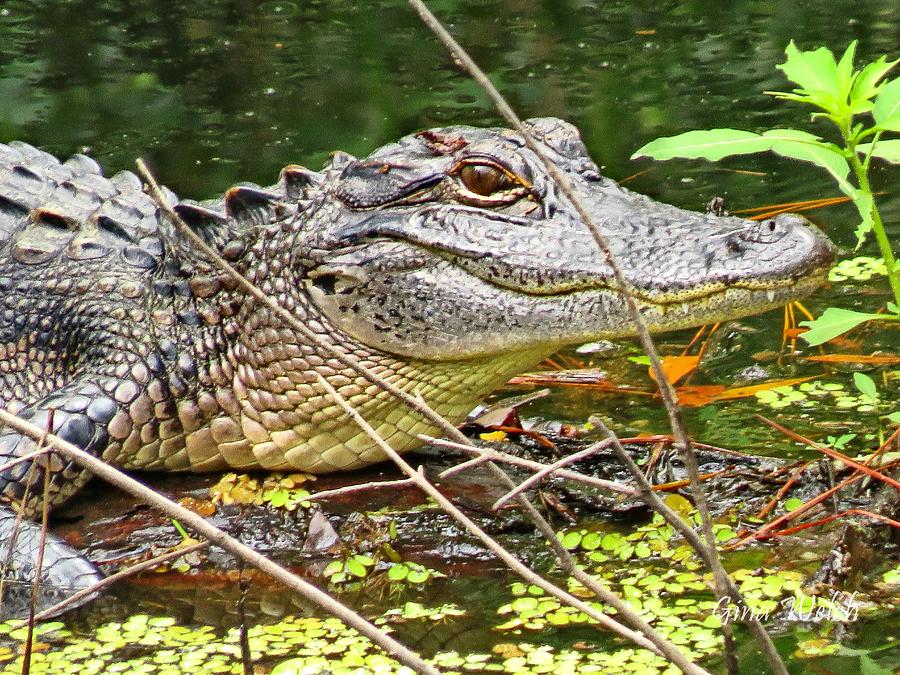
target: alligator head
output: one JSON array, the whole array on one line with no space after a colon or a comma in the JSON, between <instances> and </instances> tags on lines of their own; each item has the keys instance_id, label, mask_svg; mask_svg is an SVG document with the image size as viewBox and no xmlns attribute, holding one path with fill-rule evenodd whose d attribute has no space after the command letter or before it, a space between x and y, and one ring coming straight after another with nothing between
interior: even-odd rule
<instances>
[{"instance_id":1,"label":"alligator head","mask_svg":"<svg viewBox=\"0 0 900 675\"><path fill-rule=\"evenodd\" d=\"M317 250L307 272L310 297L333 324L363 344L400 356L435 361L457 361L523 350L548 353L560 347L593 339L634 335L634 326L608 264L570 203L549 178L541 162L517 134L509 130L451 127L411 135L360 160L344 155L336 157L322 187L327 189L331 225L300 244L305 251ZM736 318L779 306L813 291L822 281L834 255L830 241L803 218L789 213L761 222L689 212L628 191L600 174L573 126L550 118L530 120L528 126L545 147L605 234L651 330L657 332Z\"/></svg>"}]
</instances>

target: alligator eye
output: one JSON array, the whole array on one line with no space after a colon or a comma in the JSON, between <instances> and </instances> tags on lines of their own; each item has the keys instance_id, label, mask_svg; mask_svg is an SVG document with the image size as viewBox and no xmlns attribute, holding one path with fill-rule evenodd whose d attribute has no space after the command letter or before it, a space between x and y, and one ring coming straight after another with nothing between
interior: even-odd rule
<instances>
[{"instance_id":1,"label":"alligator eye","mask_svg":"<svg viewBox=\"0 0 900 675\"><path fill-rule=\"evenodd\" d=\"M460 170L459 177L464 186L470 191L481 196L489 196L499 191L510 187L510 181L507 175L497 167L485 164L467 164Z\"/></svg>"}]
</instances>

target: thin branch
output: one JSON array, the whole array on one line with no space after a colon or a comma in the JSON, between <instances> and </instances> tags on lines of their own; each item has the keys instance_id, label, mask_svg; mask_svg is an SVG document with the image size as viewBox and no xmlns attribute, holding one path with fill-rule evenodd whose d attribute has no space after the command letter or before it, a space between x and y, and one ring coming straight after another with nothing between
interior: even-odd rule
<instances>
[{"instance_id":1,"label":"thin branch","mask_svg":"<svg viewBox=\"0 0 900 675\"><path fill-rule=\"evenodd\" d=\"M67 598L35 615L35 621L41 621L56 616L68 607L110 586L123 580L154 568L170 560L207 548L209 544L208 540L179 549L172 550L142 562L138 563L100 580L88 587L80 590Z\"/></svg>"},{"instance_id":2,"label":"thin branch","mask_svg":"<svg viewBox=\"0 0 900 675\"><path fill-rule=\"evenodd\" d=\"M419 434L418 438L426 443L455 450L476 456L476 460L486 461L488 460L508 464L535 471L541 471L546 468L546 464L504 453L495 449L460 443L430 436L426 434ZM557 476L593 487L619 493L633 497L639 496L639 492L634 488L617 482L609 481L566 469L559 469L555 472ZM450 468L441 473L441 477L451 475L464 467L472 467L475 459Z\"/></svg>"},{"instance_id":3,"label":"thin branch","mask_svg":"<svg viewBox=\"0 0 900 675\"><path fill-rule=\"evenodd\" d=\"M652 628L615 595L607 592L602 599L607 600L624 616L642 626L643 635L626 627L535 573L509 553L455 506L423 476L417 472L389 445L378 434L375 430L337 391L325 378L317 374L318 382L350 417L409 478L416 482L417 486L475 536L510 568L529 583L539 587L549 594L584 613L604 627L655 653L663 655L681 668L683 672L698 675L707 671L689 661L680 650ZM555 533L551 532L551 538L556 541Z\"/></svg>"},{"instance_id":4,"label":"thin branch","mask_svg":"<svg viewBox=\"0 0 900 675\"><path fill-rule=\"evenodd\" d=\"M726 550L736 549L753 540L763 540L772 537L771 531L783 523L788 522L797 518L844 488L864 478L864 474L857 473L810 499L795 509L784 514L761 526L754 532L733 543L726 545Z\"/></svg>"},{"instance_id":5,"label":"thin branch","mask_svg":"<svg viewBox=\"0 0 900 675\"><path fill-rule=\"evenodd\" d=\"M43 488L42 492L40 532L36 558L34 579L32 585L27 624L27 632L23 657L22 675L26 675L30 672L36 609L39 598L48 524L49 509L50 468L51 460L48 454L43 460ZM50 408L47 417L45 428L37 444L37 450L42 451L47 444L47 436L53 429L55 409ZM39 462L35 461L28 467L29 475L39 466Z\"/></svg>"},{"instance_id":6,"label":"thin branch","mask_svg":"<svg viewBox=\"0 0 900 675\"><path fill-rule=\"evenodd\" d=\"M28 462L50 452L47 448L39 446L39 449L16 458L0 466L0 475L10 469L22 463Z\"/></svg>"},{"instance_id":7,"label":"thin branch","mask_svg":"<svg viewBox=\"0 0 900 675\"><path fill-rule=\"evenodd\" d=\"M554 163L485 74L429 10L421 0L409 0L409 4L452 55L483 88L507 122L522 135L528 148L536 154L555 183L572 204L584 224L591 233L616 281L618 292L625 301L643 349L648 357L669 417L671 427L691 481L691 489L701 520L709 564L714 576L716 593L720 598L726 595L730 580L718 556L707 500L699 479L699 464L690 442L674 389L664 371L659 356L634 296L633 287L628 281L613 254L605 236L575 193L567 177ZM757 621L753 631L775 675L789 675L787 670L770 637Z\"/></svg>"},{"instance_id":8,"label":"thin branch","mask_svg":"<svg viewBox=\"0 0 900 675\"><path fill-rule=\"evenodd\" d=\"M839 461L850 467L871 477L886 483L896 489L900 489L900 483L892 478L863 464L857 462L848 457L844 454L834 450L828 446L818 443L795 432L761 415L755 415L758 419L792 439L803 443L834 459Z\"/></svg>"},{"instance_id":9,"label":"thin branch","mask_svg":"<svg viewBox=\"0 0 900 675\"><path fill-rule=\"evenodd\" d=\"M496 500L492 507L493 511L503 507L509 500L514 498L564 467L587 458L609 447L610 441L601 441L573 454L568 455L545 467Z\"/></svg>"},{"instance_id":10,"label":"thin branch","mask_svg":"<svg viewBox=\"0 0 900 675\"><path fill-rule=\"evenodd\" d=\"M48 433L47 441L55 450L76 462L93 474L186 525L215 545L226 550L239 559L267 574L353 628L401 662L418 672L439 675L438 671L405 646L398 642L355 612L305 580L292 573L214 526L200 516L155 492L129 476L56 436ZM39 439L42 433L41 429L5 410L0 410L0 423L34 439Z\"/></svg>"},{"instance_id":11,"label":"thin branch","mask_svg":"<svg viewBox=\"0 0 900 675\"><path fill-rule=\"evenodd\" d=\"M442 479L448 478L459 473L463 473L466 471L471 470L483 465L492 460L486 455L482 455L462 462L442 471L437 475ZM425 435L423 434L418 436L422 439Z\"/></svg>"},{"instance_id":12,"label":"thin branch","mask_svg":"<svg viewBox=\"0 0 900 675\"><path fill-rule=\"evenodd\" d=\"M796 483L812 462L807 461L801 463L793 469L790 475L783 485L766 505L758 512L756 517L760 519L765 518L775 507L778 503Z\"/></svg>"},{"instance_id":13,"label":"thin branch","mask_svg":"<svg viewBox=\"0 0 900 675\"><path fill-rule=\"evenodd\" d=\"M386 487L405 487L415 485L414 481L408 478L404 479L381 481L373 481L365 483L346 486L341 488L320 491L303 498L303 501L319 501L364 491L376 489L382 489Z\"/></svg>"},{"instance_id":14,"label":"thin branch","mask_svg":"<svg viewBox=\"0 0 900 675\"><path fill-rule=\"evenodd\" d=\"M900 530L900 522L881 514L862 509L846 509L815 521L805 523L792 527L770 533L772 537L789 535L810 528L826 524L836 519L849 515L856 515L880 521L887 524L896 529Z\"/></svg>"}]
</instances>

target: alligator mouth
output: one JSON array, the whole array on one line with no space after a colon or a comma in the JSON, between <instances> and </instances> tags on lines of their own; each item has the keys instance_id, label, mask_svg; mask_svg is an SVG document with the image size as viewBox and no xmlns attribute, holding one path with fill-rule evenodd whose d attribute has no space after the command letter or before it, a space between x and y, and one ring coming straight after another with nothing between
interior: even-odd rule
<instances>
[{"instance_id":1,"label":"alligator mouth","mask_svg":"<svg viewBox=\"0 0 900 675\"><path fill-rule=\"evenodd\" d=\"M723 281L712 281L667 291L659 287L638 286L632 282L629 290L635 299L647 306L663 307L688 303L701 304L707 299L736 291L745 291L747 295L762 298L762 304L774 303L788 295L800 295L796 290L802 286L804 295L824 284L834 255L828 250L824 250L803 267L782 275L740 279L729 282ZM555 287L548 285L538 288L509 283L508 279L486 274L482 268L471 263L469 258L438 249L416 246L422 250L450 263L484 282L504 291L537 298L564 297L579 293L604 292L621 293L620 286L614 282L587 279L573 280L569 283L563 282Z\"/></svg>"},{"instance_id":2,"label":"alligator mouth","mask_svg":"<svg viewBox=\"0 0 900 675\"><path fill-rule=\"evenodd\" d=\"M822 255L813 255L804 267L783 275L737 280L731 283L717 281L667 292L662 290L632 286L631 291L647 328L654 333L691 328L701 325L734 320L783 307L791 302L810 295L826 283L832 257L830 246L821 248ZM457 257L432 250L430 252L501 291L527 299L566 303L569 299L586 308L583 320L573 322L583 324L583 340L569 339L564 341L572 343L600 337L612 339L632 336L636 334L624 300L617 285L602 282L549 292L534 292L530 289L497 282L488 275L478 274L471 265L459 264ZM602 321L591 320L592 297L605 296L610 299L599 305L607 308L618 307L614 317L605 316ZM605 328L597 328L605 323Z\"/></svg>"},{"instance_id":3,"label":"alligator mouth","mask_svg":"<svg viewBox=\"0 0 900 675\"><path fill-rule=\"evenodd\" d=\"M722 295L728 292L743 291L749 296L764 298L766 304L775 303L786 295L800 295L797 291L801 288L813 290L825 283L831 265L823 265L794 276L769 279L740 280L730 284L722 282L713 283L692 288L681 289L675 292L648 291L632 286L632 292L636 299L648 305L663 307L687 303L700 304L707 299ZM610 290L617 290L611 287L604 287Z\"/></svg>"},{"instance_id":4,"label":"alligator mouth","mask_svg":"<svg viewBox=\"0 0 900 675\"><path fill-rule=\"evenodd\" d=\"M653 297L637 292L635 297L644 315L657 315L667 328L695 325L700 321L708 323L738 318L784 306L792 301L811 294L825 283L828 268L824 267L796 279L788 279L767 285L757 284L736 284L732 286L724 286L701 294L696 292L682 296L677 299Z\"/></svg>"}]
</instances>

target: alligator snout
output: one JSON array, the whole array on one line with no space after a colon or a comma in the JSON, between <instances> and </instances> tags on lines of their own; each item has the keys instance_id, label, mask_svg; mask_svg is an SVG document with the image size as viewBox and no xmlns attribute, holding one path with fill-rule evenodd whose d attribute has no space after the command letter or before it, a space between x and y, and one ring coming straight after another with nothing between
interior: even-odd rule
<instances>
[{"instance_id":1,"label":"alligator snout","mask_svg":"<svg viewBox=\"0 0 900 675\"><path fill-rule=\"evenodd\" d=\"M799 275L828 266L835 259L836 247L818 228L807 219L797 214L783 214L754 223L738 232L729 247L731 251L743 253L748 251L758 256L760 260L772 261L775 266L772 271L787 272L793 268Z\"/></svg>"}]
</instances>

